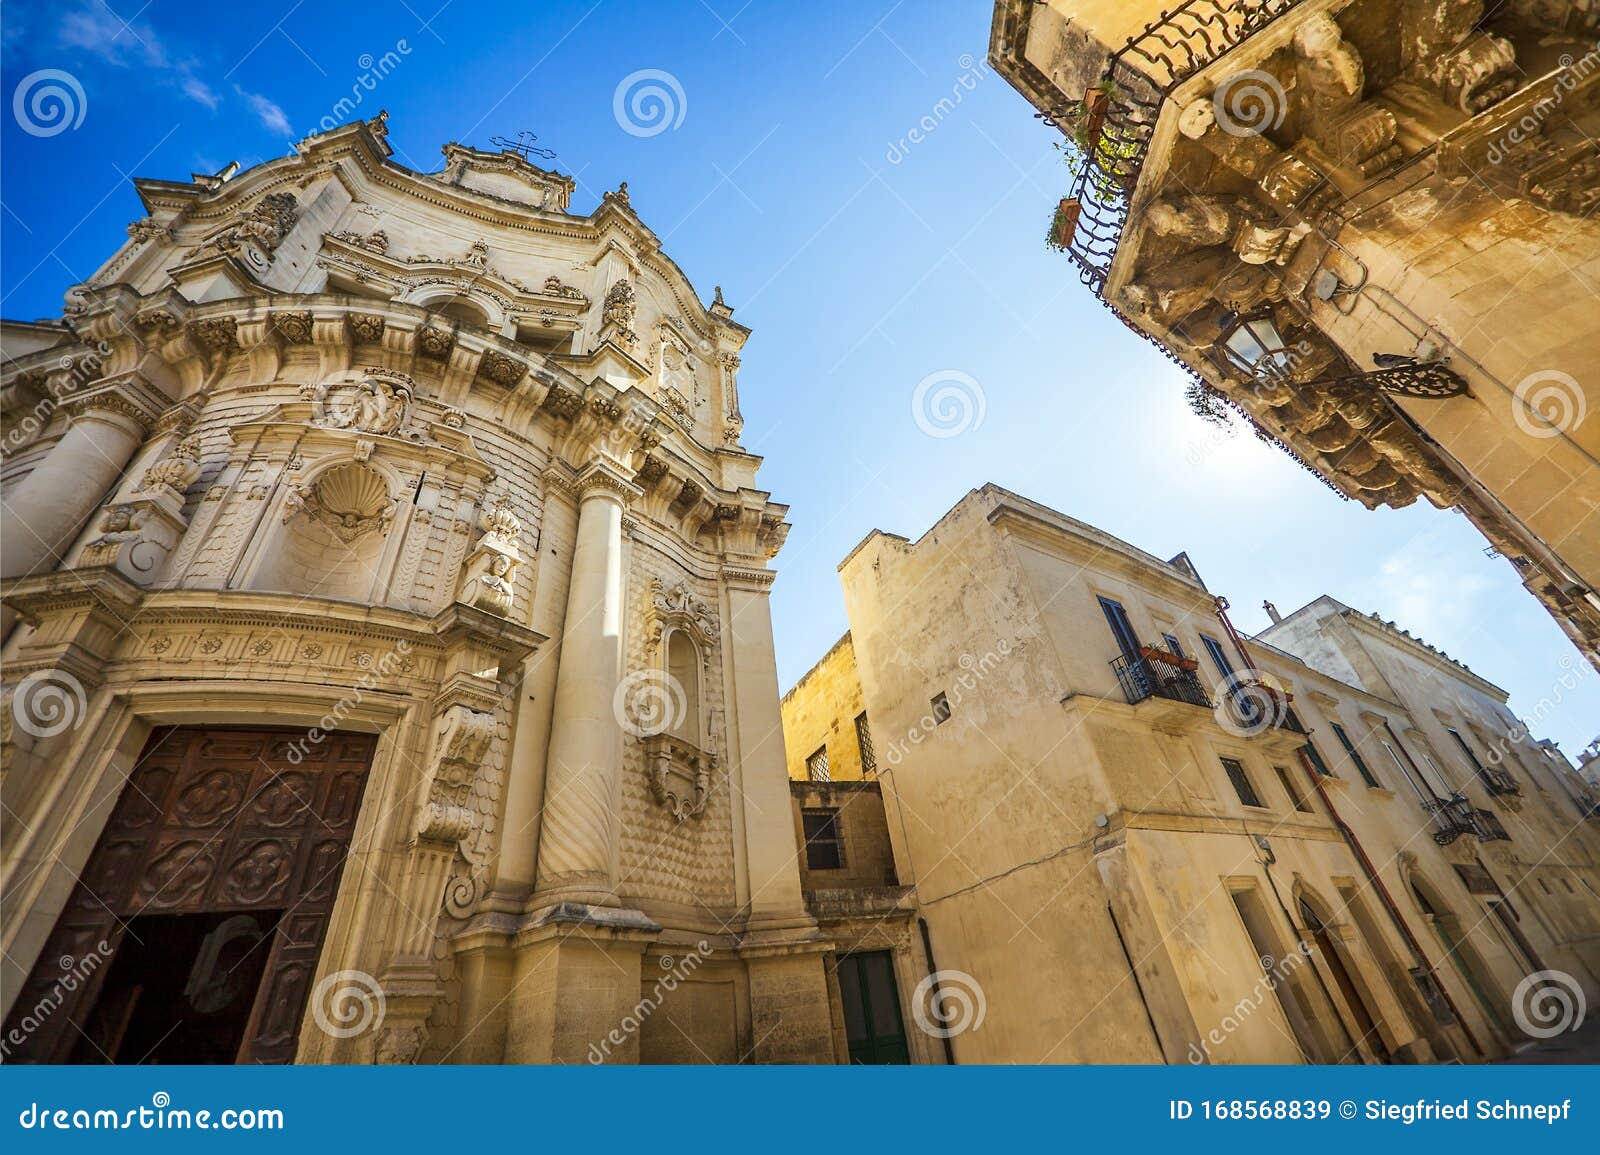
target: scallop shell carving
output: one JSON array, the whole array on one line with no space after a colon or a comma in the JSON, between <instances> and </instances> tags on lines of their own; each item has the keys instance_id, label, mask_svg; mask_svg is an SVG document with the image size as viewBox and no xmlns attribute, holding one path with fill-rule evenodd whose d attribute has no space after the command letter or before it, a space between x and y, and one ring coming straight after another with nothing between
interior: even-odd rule
<instances>
[{"instance_id":1,"label":"scallop shell carving","mask_svg":"<svg viewBox=\"0 0 1600 1155\"><path fill-rule=\"evenodd\" d=\"M385 531L394 514L394 500L383 477L374 470L355 462L348 462L329 469L314 482L297 487L289 508L289 516L300 509L330 528L343 541L348 543L374 530Z\"/></svg>"}]
</instances>

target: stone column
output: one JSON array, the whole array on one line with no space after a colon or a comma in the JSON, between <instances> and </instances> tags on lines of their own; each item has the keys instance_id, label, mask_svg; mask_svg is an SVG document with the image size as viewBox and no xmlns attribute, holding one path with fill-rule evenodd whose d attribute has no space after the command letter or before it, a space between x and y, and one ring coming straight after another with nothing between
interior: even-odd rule
<instances>
[{"instance_id":1,"label":"stone column","mask_svg":"<svg viewBox=\"0 0 1600 1155\"><path fill-rule=\"evenodd\" d=\"M801 896L798 853L786 766L769 598L772 571L724 567L729 611L729 641L738 772L752 929L815 928Z\"/></svg>"},{"instance_id":2,"label":"stone column","mask_svg":"<svg viewBox=\"0 0 1600 1155\"><path fill-rule=\"evenodd\" d=\"M43 459L4 499L0 536L0 577L17 578L41 569L49 569L71 545L75 533L120 478L147 433L148 415L115 394L90 399L72 413L67 431Z\"/></svg>"},{"instance_id":3,"label":"stone column","mask_svg":"<svg viewBox=\"0 0 1600 1155\"><path fill-rule=\"evenodd\" d=\"M611 879L616 820L614 815L622 756L622 730L612 704L621 679L624 588L622 564L622 519L625 503L641 492L613 467L600 461L585 468L576 480L580 503L575 547L557 673L543 817L539 841L537 879L540 898L612 905Z\"/></svg>"}]
</instances>

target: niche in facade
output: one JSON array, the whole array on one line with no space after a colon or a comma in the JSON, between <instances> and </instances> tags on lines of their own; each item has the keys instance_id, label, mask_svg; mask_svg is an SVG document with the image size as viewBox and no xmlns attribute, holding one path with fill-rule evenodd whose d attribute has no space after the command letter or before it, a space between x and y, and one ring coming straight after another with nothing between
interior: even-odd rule
<instances>
[{"instance_id":1,"label":"niche in facade","mask_svg":"<svg viewBox=\"0 0 1600 1155\"><path fill-rule=\"evenodd\" d=\"M387 479L377 469L353 460L325 469L313 478L294 484L285 499L280 525L251 585L256 589L349 600L368 600L375 591L387 552L386 547L397 504Z\"/></svg>"}]
</instances>

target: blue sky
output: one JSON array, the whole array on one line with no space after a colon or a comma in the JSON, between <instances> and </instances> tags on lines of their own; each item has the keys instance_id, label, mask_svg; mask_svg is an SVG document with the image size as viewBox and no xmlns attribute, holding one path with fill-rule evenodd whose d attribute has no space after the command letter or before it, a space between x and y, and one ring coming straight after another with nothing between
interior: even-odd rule
<instances>
[{"instance_id":1,"label":"blue sky","mask_svg":"<svg viewBox=\"0 0 1600 1155\"><path fill-rule=\"evenodd\" d=\"M1512 692L1511 706L1574 756L1600 725L1600 681L1464 518L1425 506L1367 513L1246 434L1225 438L1186 412L1178 371L1095 302L1064 257L1044 248L1045 225L1067 179L1050 132L984 62L991 5L985 0L658 0L492 3L434 0L230 5L131 0L9 3L2 9L6 100L37 69L66 71L83 92L70 124L50 136L29 135L4 116L0 269L6 318L58 316L63 289L93 273L141 213L130 176L172 177L280 156L359 92L358 117L387 107L397 160L427 172L440 166L439 146L532 129L579 183L573 209L589 212L604 191L627 179L634 206L707 298L716 283L753 333L740 371L746 447L765 456L762 482L793 509L773 604L782 683L790 685L846 628L836 564L873 527L917 537L970 488L993 480L1167 557L1187 549L1211 588L1230 596L1241 629L1264 627L1263 597L1287 612L1322 593L1396 620ZM619 82L641 69L669 73L678 86L672 124L649 136L624 131L613 109ZM919 384L932 375L968 400L958 436L931 437L913 407Z\"/></svg>"}]
</instances>

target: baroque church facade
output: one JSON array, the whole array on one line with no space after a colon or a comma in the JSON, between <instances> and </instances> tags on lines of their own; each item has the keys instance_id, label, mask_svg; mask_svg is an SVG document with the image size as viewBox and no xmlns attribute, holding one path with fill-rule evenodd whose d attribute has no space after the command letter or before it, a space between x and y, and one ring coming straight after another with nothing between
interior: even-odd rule
<instances>
[{"instance_id":1,"label":"baroque church facade","mask_svg":"<svg viewBox=\"0 0 1600 1155\"><path fill-rule=\"evenodd\" d=\"M757 485L759 459L740 448L739 351L748 336L720 295L707 306L618 188L585 217L569 210L574 181L517 155L446 145L443 171L420 174L393 161L383 116L308 138L289 156L240 172L135 182L148 214L100 272L70 291L61 319L5 326L4 914L6 1061L485 1062L830 1061L834 1056L822 938L802 899L786 777L768 596L787 511Z\"/></svg>"}]
</instances>

